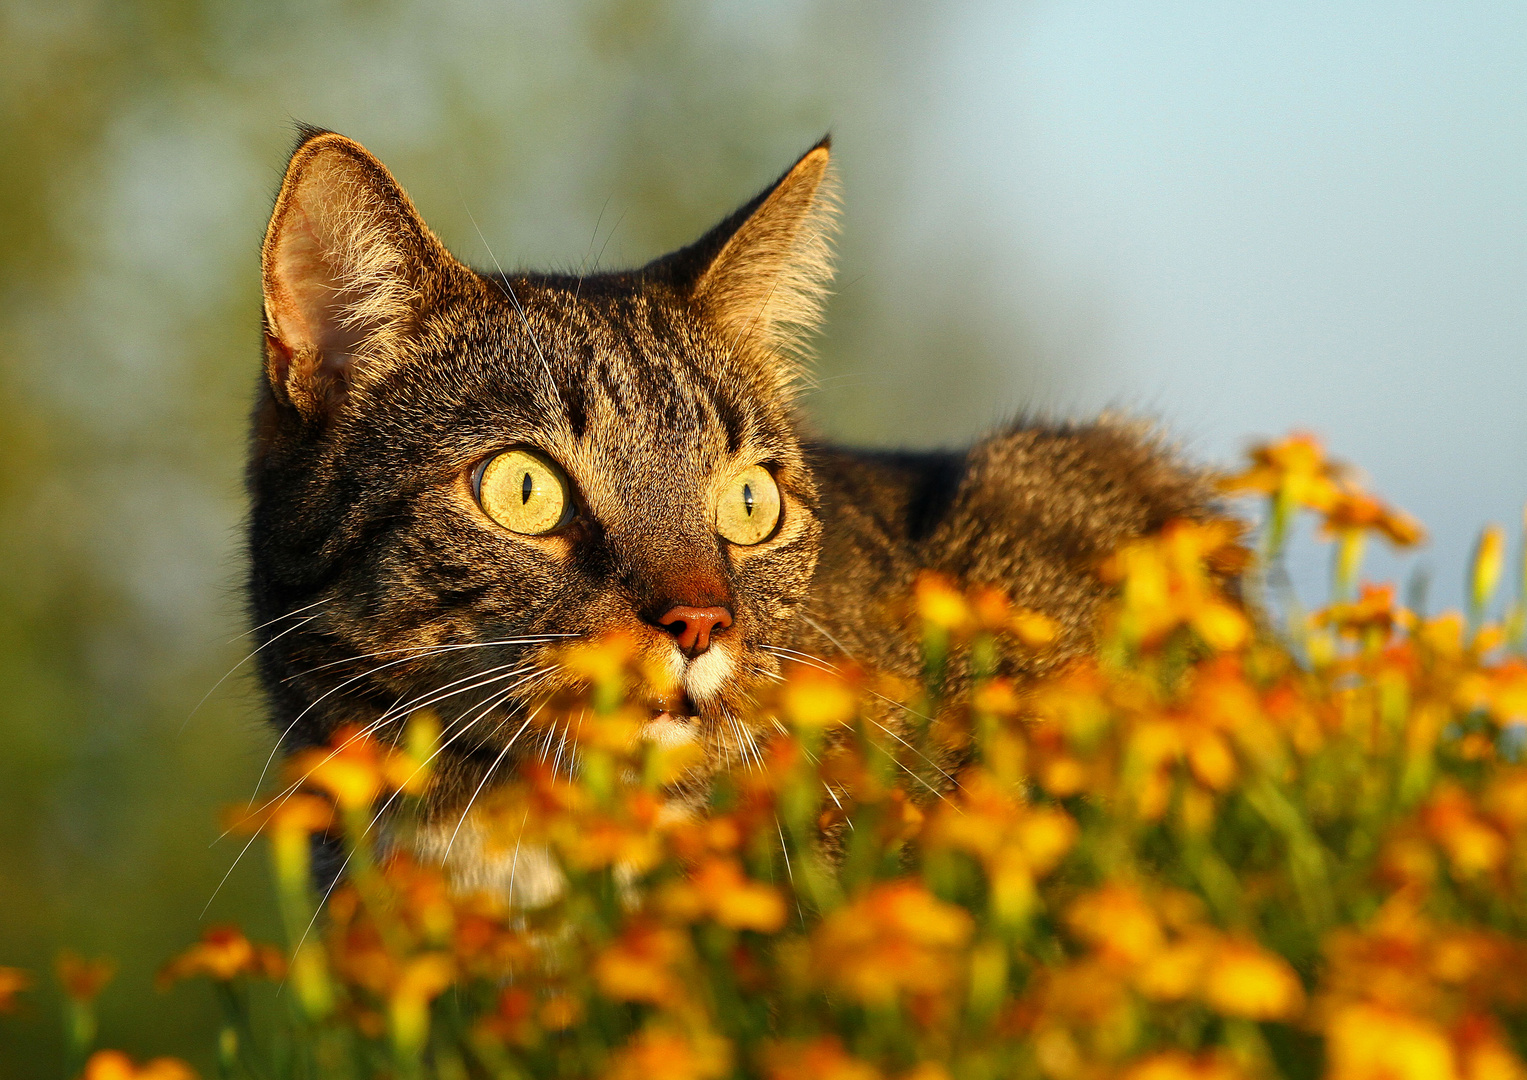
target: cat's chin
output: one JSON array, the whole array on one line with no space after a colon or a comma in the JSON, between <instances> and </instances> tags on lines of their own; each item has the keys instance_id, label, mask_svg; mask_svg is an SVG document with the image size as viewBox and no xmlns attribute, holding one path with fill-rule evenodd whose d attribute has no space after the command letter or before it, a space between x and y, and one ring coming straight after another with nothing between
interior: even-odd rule
<instances>
[{"instance_id":1,"label":"cat's chin","mask_svg":"<svg viewBox=\"0 0 1527 1080\"><path fill-rule=\"evenodd\" d=\"M656 713L642 728L640 734L642 739L660 746L672 746L693 742L696 738L696 719L692 716L688 716L665 710Z\"/></svg>"}]
</instances>

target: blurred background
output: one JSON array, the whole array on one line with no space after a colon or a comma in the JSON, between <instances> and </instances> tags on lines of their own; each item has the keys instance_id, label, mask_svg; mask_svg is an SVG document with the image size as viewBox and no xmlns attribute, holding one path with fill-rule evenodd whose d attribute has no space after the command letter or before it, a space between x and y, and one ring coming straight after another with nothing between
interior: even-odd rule
<instances>
[{"instance_id":1,"label":"blurred background","mask_svg":"<svg viewBox=\"0 0 1527 1080\"><path fill-rule=\"evenodd\" d=\"M211 1000L200 986L155 994L151 974L209 920L235 919L274 939L262 857L217 838L217 807L248 796L271 745L244 671L219 681L244 655L239 593L243 430L258 371L258 246L296 120L337 129L362 141L392 168L444 240L468 262L558 268L634 265L697 236L831 128L847 206L839 278L809 410L823 432L860 443L958 444L1016 411L1078 417L1111 406L1162 419L1195 458L1230 464L1249 438L1307 426L1432 528L1433 606L1458 605L1465 557L1482 522L1516 522L1527 494L1527 8L1520 3L1051 0L922 4L666 0L426 1L0 0L0 961L43 973L29 1017L0 1017L0 1072L9 1077L57 1076L62 1053L48 968L59 946L117 956L122 971L102 999L104 1042L141 1054L180 1053L206 1066ZM1317 591L1325 568L1309 543L1294 550L1294 578ZM1404 577L1414 565L1379 556L1370 572Z\"/></svg>"}]
</instances>

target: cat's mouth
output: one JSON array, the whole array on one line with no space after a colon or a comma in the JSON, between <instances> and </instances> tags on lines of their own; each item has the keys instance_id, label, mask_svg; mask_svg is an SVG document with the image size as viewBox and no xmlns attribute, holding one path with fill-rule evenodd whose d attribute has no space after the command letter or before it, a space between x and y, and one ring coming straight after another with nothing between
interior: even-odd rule
<instances>
[{"instance_id":1,"label":"cat's mouth","mask_svg":"<svg viewBox=\"0 0 1527 1080\"><path fill-rule=\"evenodd\" d=\"M690 724L698 717L698 708L692 698L686 693L682 692L651 706L652 713L649 723L653 725L672 724Z\"/></svg>"}]
</instances>

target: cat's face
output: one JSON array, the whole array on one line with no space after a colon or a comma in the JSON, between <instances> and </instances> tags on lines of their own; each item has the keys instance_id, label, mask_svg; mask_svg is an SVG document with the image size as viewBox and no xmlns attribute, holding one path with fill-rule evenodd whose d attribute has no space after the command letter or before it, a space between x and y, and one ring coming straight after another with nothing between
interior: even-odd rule
<instances>
[{"instance_id":1,"label":"cat's face","mask_svg":"<svg viewBox=\"0 0 1527 1080\"><path fill-rule=\"evenodd\" d=\"M441 715L461 788L530 754L562 752L556 729L533 722L535 704L572 679L555 661L565 643L619 631L671 680L650 702L657 738L702 740L717 759L736 755L749 693L779 669L774 652L809 587L819 536L814 489L792 419L790 345L813 318L825 278L824 146L812 151L774 186L692 247L635 272L590 278L477 275L446 254L381 166L347 139L315 132L295 152L265 243L267 380L257 418L252 465L251 596L262 634L263 675L288 743L316 742L346 721L395 730L411 710L429 704Z\"/></svg>"}]
</instances>

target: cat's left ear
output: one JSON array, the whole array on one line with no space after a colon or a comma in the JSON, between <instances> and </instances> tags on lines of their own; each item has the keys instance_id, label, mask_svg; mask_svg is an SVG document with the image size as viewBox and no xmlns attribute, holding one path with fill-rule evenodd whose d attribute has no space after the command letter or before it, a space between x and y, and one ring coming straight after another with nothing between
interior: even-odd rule
<instances>
[{"instance_id":1,"label":"cat's left ear","mask_svg":"<svg viewBox=\"0 0 1527 1080\"><path fill-rule=\"evenodd\" d=\"M759 356L785 383L794 377L805 341L819 326L833 271L831 241L837 225L837 190L830 168L830 138L825 138L806 153L773 184L692 245L650 264L645 272L683 292L721 332L733 354Z\"/></svg>"},{"instance_id":2,"label":"cat's left ear","mask_svg":"<svg viewBox=\"0 0 1527 1080\"><path fill-rule=\"evenodd\" d=\"M290 160L261 251L268 379L276 399L292 406L310 420L320 420L340 408L352 383L367 365L384 365L402 357L421 316L464 270L430 231L388 169L356 142L331 132L306 128Z\"/></svg>"}]
</instances>

